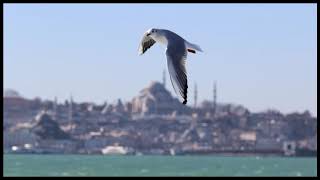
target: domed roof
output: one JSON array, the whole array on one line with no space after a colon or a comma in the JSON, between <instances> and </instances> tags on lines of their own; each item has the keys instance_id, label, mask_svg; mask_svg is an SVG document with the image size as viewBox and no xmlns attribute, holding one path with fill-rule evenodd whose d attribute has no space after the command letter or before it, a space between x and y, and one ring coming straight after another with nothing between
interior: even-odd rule
<instances>
[{"instance_id":1,"label":"domed roof","mask_svg":"<svg viewBox=\"0 0 320 180\"><path fill-rule=\"evenodd\" d=\"M173 111L185 111L185 106L180 103L178 99L173 97L169 91L160 83L155 81L152 81L147 87L141 90L139 95L133 98L132 103L132 111L135 112L150 113L167 114L172 112Z\"/></svg>"},{"instance_id":2,"label":"domed roof","mask_svg":"<svg viewBox=\"0 0 320 180\"><path fill-rule=\"evenodd\" d=\"M172 101L174 99L171 94L161 83L154 81L152 81L149 85L149 86L140 91L140 93L139 97L148 97L156 101L161 101L159 102L168 101Z\"/></svg>"},{"instance_id":3,"label":"domed roof","mask_svg":"<svg viewBox=\"0 0 320 180\"><path fill-rule=\"evenodd\" d=\"M4 92L3 97L16 97L14 98L18 97L22 97L21 96L16 90L10 89L5 89Z\"/></svg>"}]
</instances>

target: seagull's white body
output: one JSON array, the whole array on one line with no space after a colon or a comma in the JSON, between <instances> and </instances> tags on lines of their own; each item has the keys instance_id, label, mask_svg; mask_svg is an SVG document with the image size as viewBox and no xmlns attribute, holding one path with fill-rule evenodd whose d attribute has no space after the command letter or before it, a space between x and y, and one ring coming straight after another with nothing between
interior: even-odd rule
<instances>
[{"instance_id":1,"label":"seagull's white body","mask_svg":"<svg viewBox=\"0 0 320 180\"><path fill-rule=\"evenodd\" d=\"M187 104L187 90L188 86L187 81L187 77L185 67L185 61L187 56L187 52L195 53L197 50L202 52L201 48L197 45L190 43L175 33L171 31L163 29L158 29L152 28L145 32L139 47L139 53L140 55L146 52L146 50L150 48L153 44L157 42L164 45L166 48L166 54L169 73L172 84L176 93L181 95L183 99L183 104Z\"/></svg>"}]
</instances>

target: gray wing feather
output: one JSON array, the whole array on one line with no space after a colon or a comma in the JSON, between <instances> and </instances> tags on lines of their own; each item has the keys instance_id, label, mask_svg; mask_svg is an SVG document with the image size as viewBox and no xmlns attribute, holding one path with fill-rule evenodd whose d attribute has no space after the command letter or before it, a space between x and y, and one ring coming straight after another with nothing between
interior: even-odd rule
<instances>
[{"instance_id":1,"label":"gray wing feather","mask_svg":"<svg viewBox=\"0 0 320 180\"><path fill-rule=\"evenodd\" d=\"M187 55L187 53L184 49L181 53L181 50L177 52L177 49L172 49L174 50L167 49L166 53L167 59L167 63L171 81L175 91L178 94L183 98L183 104L187 104L187 90L188 86L187 81L187 76L185 67L185 63Z\"/></svg>"}]
</instances>

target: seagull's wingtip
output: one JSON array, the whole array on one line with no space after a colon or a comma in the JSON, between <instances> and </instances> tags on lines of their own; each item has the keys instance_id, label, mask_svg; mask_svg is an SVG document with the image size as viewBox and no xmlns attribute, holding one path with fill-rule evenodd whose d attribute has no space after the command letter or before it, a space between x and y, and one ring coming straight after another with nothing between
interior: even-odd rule
<instances>
[{"instance_id":1,"label":"seagull's wingtip","mask_svg":"<svg viewBox=\"0 0 320 180\"><path fill-rule=\"evenodd\" d=\"M185 100L181 103L185 105L186 105L187 101L188 100Z\"/></svg>"}]
</instances>

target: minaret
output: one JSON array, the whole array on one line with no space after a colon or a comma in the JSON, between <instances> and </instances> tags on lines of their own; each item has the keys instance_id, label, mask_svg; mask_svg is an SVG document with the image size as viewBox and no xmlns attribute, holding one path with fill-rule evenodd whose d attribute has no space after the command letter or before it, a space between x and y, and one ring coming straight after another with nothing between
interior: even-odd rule
<instances>
[{"instance_id":1,"label":"minaret","mask_svg":"<svg viewBox=\"0 0 320 180\"><path fill-rule=\"evenodd\" d=\"M197 106L197 101L198 93L197 89L197 85L195 82L194 91L194 108L198 107Z\"/></svg>"},{"instance_id":2,"label":"minaret","mask_svg":"<svg viewBox=\"0 0 320 180\"><path fill-rule=\"evenodd\" d=\"M216 87L216 82L214 82L213 87L213 105L212 110L213 116L215 119L216 107L216 96L217 92Z\"/></svg>"},{"instance_id":3,"label":"minaret","mask_svg":"<svg viewBox=\"0 0 320 180\"><path fill-rule=\"evenodd\" d=\"M164 68L163 73L163 85L165 88L166 84L166 72Z\"/></svg>"},{"instance_id":4,"label":"minaret","mask_svg":"<svg viewBox=\"0 0 320 180\"><path fill-rule=\"evenodd\" d=\"M73 116L72 118L73 114L73 102L72 93L70 96L69 110L69 121L71 125L72 120Z\"/></svg>"},{"instance_id":5,"label":"minaret","mask_svg":"<svg viewBox=\"0 0 320 180\"><path fill-rule=\"evenodd\" d=\"M53 108L53 119L56 120L57 112L57 98L55 95L54 99Z\"/></svg>"}]
</instances>

